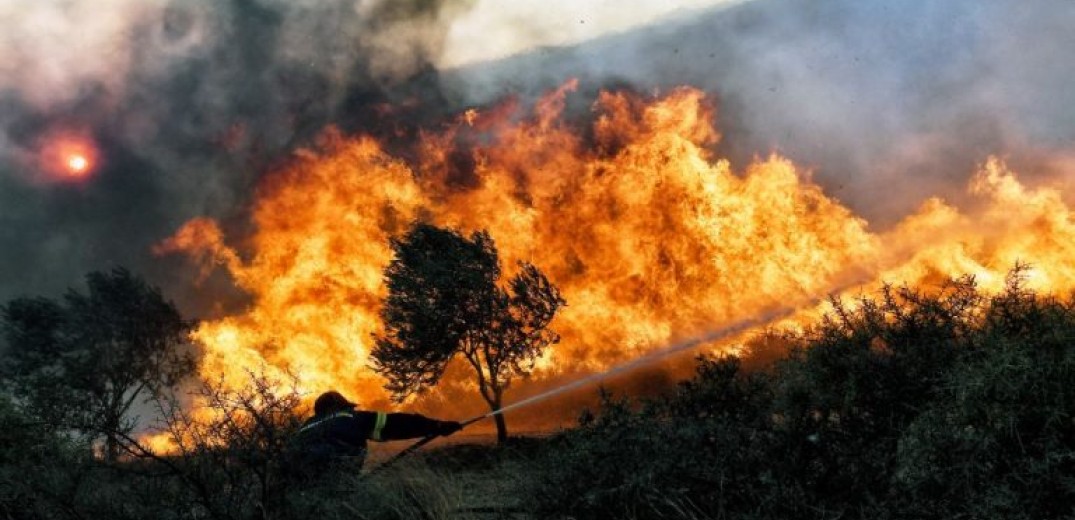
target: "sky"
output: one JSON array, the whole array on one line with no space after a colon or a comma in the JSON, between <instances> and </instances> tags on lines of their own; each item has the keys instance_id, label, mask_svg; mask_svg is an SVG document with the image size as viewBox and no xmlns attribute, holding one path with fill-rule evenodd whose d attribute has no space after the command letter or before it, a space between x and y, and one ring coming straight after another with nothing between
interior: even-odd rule
<instances>
[{"instance_id":1,"label":"sky","mask_svg":"<svg viewBox=\"0 0 1075 520\"><path fill-rule=\"evenodd\" d=\"M39 0L0 0L0 26L6 28L0 36L0 85L19 88L33 103L42 105L74 97L87 82L102 82L112 89L120 87L123 72L131 68L138 52L155 52L163 64L194 52L209 36L212 2L196 1L183 2L160 0ZM428 2L445 5L439 16L450 18L443 44L432 60L438 67L448 68L502 58L542 46L568 45L653 23L671 14L737 2L733 0L634 0L627 2L608 0L558 0L540 1L466 0L457 2ZM290 22L297 30L309 27L300 18L316 15L316 2L297 1L299 8L279 11L294 15ZM131 39L149 23L160 22L161 32L149 41L150 49L132 47ZM361 0L353 2L331 2L361 16L386 2ZM263 2L275 8L284 2ZM295 36L299 40L313 37Z\"/></svg>"},{"instance_id":2,"label":"sky","mask_svg":"<svg viewBox=\"0 0 1075 520\"><path fill-rule=\"evenodd\" d=\"M559 46L576 44L612 33L616 33L652 24L665 18L704 8L738 3L743 0L633 0L628 2L613 0L551 0L542 2L526 1L478 0L467 12L454 21L447 35L445 54L437 63L448 68L503 58L543 46Z\"/></svg>"},{"instance_id":3,"label":"sky","mask_svg":"<svg viewBox=\"0 0 1075 520\"><path fill-rule=\"evenodd\" d=\"M192 313L215 312L242 304L229 279L214 277L195 285L196 270L184 259L154 257L151 249L192 218L209 217L220 221L235 238L249 231L248 209L260 180L332 124L345 132L406 139L399 126L434 125L441 118L512 95L526 102L574 77L580 80L580 91L570 99L572 113L587 114L597 89L626 89L648 94L690 84L712 96L722 137L716 151L740 166L755 156L779 151L803 166L826 191L881 230L913 210L928 196L958 197L977 164L996 153L1028 173L1028 181L1071 182L1075 134L1075 68L1069 65L1075 42L1075 2L1068 0L913 0L590 1L402 0L0 0L0 302L19 295L57 295L90 271L123 265L145 275ZM90 154L81 176L70 170L72 153Z\"/></svg>"}]
</instances>

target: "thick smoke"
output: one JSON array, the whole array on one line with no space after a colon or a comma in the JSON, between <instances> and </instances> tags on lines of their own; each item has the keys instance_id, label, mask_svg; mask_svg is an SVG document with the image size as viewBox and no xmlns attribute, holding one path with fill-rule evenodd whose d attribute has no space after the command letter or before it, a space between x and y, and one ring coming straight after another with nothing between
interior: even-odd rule
<instances>
[{"instance_id":1,"label":"thick smoke","mask_svg":"<svg viewBox=\"0 0 1075 520\"><path fill-rule=\"evenodd\" d=\"M78 283L84 272L120 264L146 274L195 315L213 313L207 303L241 304L241 295L228 296L230 280L211 278L200 286L190 283L197 273L182 257L154 258L151 247L193 217L209 216L230 227L229 236L242 237L248 205L259 179L330 124L391 139L408 139L414 127L466 106L482 105L509 93L529 97L578 76L583 92L572 97L579 114L587 114L595 89L624 87L646 92L689 83L713 94L719 106L720 152L739 164L775 149L814 169L816 181L880 229L897 220L931 194L957 199L970 172L989 154L1000 154L1025 175L1048 177L1073 172L1072 144L1075 134L1075 68L1069 64L1075 38L1075 1L966 0L895 2L884 0L754 0L654 21L652 25L566 48L547 48L494 62L438 71L439 63L459 63L444 47L458 20L477 4L472 0L232 0L213 2L110 0L88 2L0 0L0 239L0 301L22 294L53 294ZM42 175L38 157L47 136L72 131L93 137L102 158L93 179L80 183L59 182ZM525 40L529 27L517 31Z\"/></svg>"},{"instance_id":2,"label":"thick smoke","mask_svg":"<svg viewBox=\"0 0 1075 520\"><path fill-rule=\"evenodd\" d=\"M719 103L718 126L725 136L719 151L741 165L755 155L776 150L815 170L815 180L881 229L914 210L926 196L938 195L958 200L969 174L990 154L1000 154L1026 176L1071 173L1071 161L1057 158L1075 139L1075 72L1070 55L1075 46L1075 1L964 0L897 2L885 0L756 0L722 8L676 16L650 28L610 36L575 47L542 49L524 57L459 70L441 77L452 99L480 105L510 90L529 97L576 75L585 90L617 85L646 92L686 83L714 94Z\"/></svg>"},{"instance_id":3,"label":"thick smoke","mask_svg":"<svg viewBox=\"0 0 1075 520\"><path fill-rule=\"evenodd\" d=\"M0 301L21 294L53 294L78 283L84 273L118 264L131 267L164 285L186 307L206 313L198 294L218 296L228 287L225 279L196 290L180 260L152 258L151 246L193 217L209 216L240 225L258 177L332 123L351 131L391 132L387 107L405 105L416 96L436 104L436 74L432 64L439 58L450 20L467 9L467 1L234 0L215 2L112 0L89 2L0 0L0 211ZM49 176L40 158L50 139L74 132L97 144L100 160L92 179L77 183Z\"/></svg>"}]
</instances>

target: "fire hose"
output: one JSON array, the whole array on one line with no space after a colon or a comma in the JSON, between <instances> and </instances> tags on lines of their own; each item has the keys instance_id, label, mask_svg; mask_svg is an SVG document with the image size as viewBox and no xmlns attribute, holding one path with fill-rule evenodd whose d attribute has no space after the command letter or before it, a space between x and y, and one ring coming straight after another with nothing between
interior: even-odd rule
<instances>
[{"instance_id":1,"label":"fire hose","mask_svg":"<svg viewBox=\"0 0 1075 520\"><path fill-rule=\"evenodd\" d=\"M483 419L504 413L510 410L523 407L545 399L583 386L605 378L701 345L728 338L752 328L791 316L798 308L785 307L751 318L742 320L721 328L715 329L700 335L688 338L606 370L535 395L488 413L460 422L461 429ZM423 438L393 456L383 463L368 472L367 476L382 470L424 446L442 435L432 435Z\"/></svg>"},{"instance_id":2,"label":"fire hose","mask_svg":"<svg viewBox=\"0 0 1075 520\"><path fill-rule=\"evenodd\" d=\"M429 435L421 439L393 456L378 466L370 470L366 475L369 475L384 469L419 449L435 439L446 435ZM502 412L502 409L497 411L482 415L460 422L460 431L467 426L474 423Z\"/></svg>"},{"instance_id":3,"label":"fire hose","mask_svg":"<svg viewBox=\"0 0 1075 520\"><path fill-rule=\"evenodd\" d=\"M825 298L811 297L797 305L789 305L766 312L751 318L744 319L671 344L667 346L603 371L554 388L485 414L463 421L460 429L486 418L504 413L592 383L613 375L639 367L678 353L735 336L750 329L765 325L790 317L800 310L810 305L815 305ZM367 475L380 471L424 446L441 435L434 435L425 437L393 456L383 463L369 471ZM865 278L834 288L825 295L838 294L851 287L858 286L870 279Z\"/></svg>"}]
</instances>

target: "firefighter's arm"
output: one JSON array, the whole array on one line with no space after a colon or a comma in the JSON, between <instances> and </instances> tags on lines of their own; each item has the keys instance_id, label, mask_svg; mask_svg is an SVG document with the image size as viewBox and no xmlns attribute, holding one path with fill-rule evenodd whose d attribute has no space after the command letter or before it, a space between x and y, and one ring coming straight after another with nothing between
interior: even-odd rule
<instances>
[{"instance_id":1,"label":"firefighter's arm","mask_svg":"<svg viewBox=\"0 0 1075 520\"><path fill-rule=\"evenodd\" d=\"M418 414L376 412L376 417L372 431L369 438L376 441L398 440L439 435L448 435L461 429L459 422L435 420Z\"/></svg>"}]
</instances>

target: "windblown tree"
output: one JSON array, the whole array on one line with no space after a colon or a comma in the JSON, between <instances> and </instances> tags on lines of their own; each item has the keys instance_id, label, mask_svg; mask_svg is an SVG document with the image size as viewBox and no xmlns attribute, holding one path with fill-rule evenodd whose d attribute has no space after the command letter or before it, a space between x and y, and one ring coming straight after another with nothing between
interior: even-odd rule
<instances>
[{"instance_id":1,"label":"windblown tree","mask_svg":"<svg viewBox=\"0 0 1075 520\"><path fill-rule=\"evenodd\" d=\"M0 333L8 346L0 367L6 386L31 412L57 428L82 432L93 439L104 439L106 457L113 460L118 456L120 436L131 433L137 419L129 414L136 403L173 387L194 370L193 352L187 342L190 323L182 318L173 304L162 297L161 292L125 269L117 268L108 273L94 272L86 276L88 292L82 293L70 288L61 301L44 298L18 298L0 307Z\"/></svg>"},{"instance_id":2,"label":"windblown tree","mask_svg":"<svg viewBox=\"0 0 1075 520\"><path fill-rule=\"evenodd\" d=\"M388 379L386 387L398 400L436 385L451 360L460 355L473 369L481 395L493 411L501 410L503 394L515 377L528 374L544 348L559 341L559 335L547 327L565 302L557 289L538 268L528 263L520 263L518 272L503 288L500 284L501 270L497 249L486 231L474 232L469 239L455 231L417 223L404 237L391 241L394 257L384 273L389 292L381 312L385 333L376 337L376 344L371 354L373 368ZM507 429L503 415L495 415L499 443L507 440Z\"/></svg>"}]
</instances>

